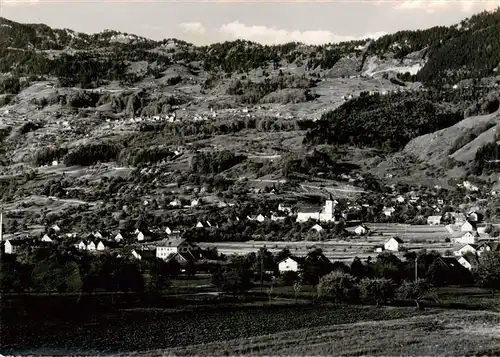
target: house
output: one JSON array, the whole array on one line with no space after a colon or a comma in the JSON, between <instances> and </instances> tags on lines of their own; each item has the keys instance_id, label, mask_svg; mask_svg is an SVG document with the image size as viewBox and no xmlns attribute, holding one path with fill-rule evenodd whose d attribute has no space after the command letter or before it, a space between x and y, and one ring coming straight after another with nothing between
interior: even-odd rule
<instances>
[{"instance_id":1,"label":"house","mask_svg":"<svg viewBox=\"0 0 500 357\"><path fill-rule=\"evenodd\" d=\"M314 224L316 225L312 226L311 230L316 230L314 231L319 232L323 231L323 228L318 224Z\"/></svg>"},{"instance_id":2,"label":"house","mask_svg":"<svg viewBox=\"0 0 500 357\"><path fill-rule=\"evenodd\" d=\"M467 221L461 225L461 231L464 232L472 232L477 231L477 228L475 223L473 222Z\"/></svg>"},{"instance_id":3,"label":"house","mask_svg":"<svg viewBox=\"0 0 500 357\"><path fill-rule=\"evenodd\" d=\"M357 226L354 231L357 235L363 235L367 233L368 232L368 228L363 224L362 224L358 226Z\"/></svg>"},{"instance_id":4,"label":"house","mask_svg":"<svg viewBox=\"0 0 500 357\"><path fill-rule=\"evenodd\" d=\"M175 252L177 253L170 253L165 259L165 261L170 262L168 261L176 260L180 265L184 265L188 263L188 262L192 262L196 260L194 256L189 252L185 253L179 252Z\"/></svg>"},{"instance_id":5,"label":"house","mask_svg":"<svg viewBox=\"0 0 500 357\"><path fill-rule=\"evenodd\" d=\"M154 260L156 259L156 255L155 251L149 250L143 250L135 251L137 250L132 250L131 254L132 252L133 257L139 260Z\"/></svg>"},{"instance_id":6,"label":"house","mask_svg":"<svg viewBox=\"0 0 500 357\"><path fill-rule=\"evenodd\" d=\"M394 251L399 251L402 247L403 241L398 237L392 237L384 243L384 248L385 250Z\"/></svg>"},{"instance_id":7,"label":"house","mask_svg":"<svg viewBox=\"0 0 500 357\"><path fill-rule=\"evenodd\" d=\"M116 242L120 242L124 240L124 237L123 236L120 232L116 234L114 238L114 239Z\"/></svg>"},{"instance_id":8,"label":"house","mask_svg":"<svg viewBox=\"0 0 500 357\"><path fill-rule=\"evenodd\" d=\"M276 221L282 221L286 219L286 217L282 216L277 216L274 214L271 215L271 220Z\"/></svg>"},{"instance_id":9,"label":"house","mask_svg":"<svg viewBox=\"0 0 500 357\"><path fill-rule=\"evenodd\" d=\"M98 251L102 251L107 249L108 248L107 245L104 244L103 241L99 241L99 243L98 243L96 248Z\"/></svg>"},{"instance_id":10,"label":"house","mask_svg":"<svg viewBox=\"0 0 500 357\"><path fill-rule=\"evenodd\" d=\"M284 212L288 214L291 214L292 210L292 208L288 206L286 206L281 203L278 206L278 210L282 212Z\"/></svg>"},{"instance_id":11,"label":"house","mask_svg":"<svg viewBox=\"0 0 500 357\"><path fill-rule=\"evenodd\" d=\"M472 244L476 243L477 239L479 238L479 234L476 232L466 232L461 236L453 239L454 244L455 243L466 244Z\"/></svg>"},{"instance_id":12,"label":"house","mask_svg":"<svg viewBox=\"0 0 500 357\"><path fill-rule=\"evenodd\" d=\"M199 220L195 227L198 228L204 228L204 226L202 222L200 221Z\"/></svg>"},{"instance_id":13,"label":"house","mask_svg":"<svg viewBox=\"0 0 500 357\"><path fill-rule=\"evenodd\" d=\"M444 217L446 220L450 220L454 222L454 224L459 225L463 225L467 220L465 214L456 212L449 212L445 213Z\"/></svg>"},{"instance_id":14,"label":"house","mask_svg":"<svg viewBox=\"0 0 500 357\"><path fill-rule=\"evenodd\" d=\"M199 206L201 202L200 203L200 199L193 199L191 202L190 206L193 207Z\"/></svg>"},{"instance_id":15,"label":"house","mask_svg":"<svg viewBox=\"0 0 500 357\"><path fill-rule=\"evenodd\" d=\"M46 233L41 239L42 242L53 242L53 241Z\"/></svg>"},{"instance_id":16,"label":"house","mask_svg":"<svg viewBox=\"0 0 500 357\"><path fill-rule=\"evenodd\" d=\"M57 224L54 224L50 229L56 233L59 233L61 229L60 228Z\"/></svg>"},{"instance_id":17,"label":"house","mask_svg":"<svg viewBox=\"0 0 500 357\"><path fill-rule=\"evenodd\" d=\"M5 243L4 250L5 254L17 254L17 253L20 249L26 242L22 240L6 240Z\"/></svg>"},{"instance_id":18,"label":"house","mask_svg":"<svg viewBox=\"0 0 500 357\"><path fill-rule=\"evenodd\" d=\"M136 239L139 241L143 241L145 240L145 236L143 232L139 231L136 234Z\"/></svg>"},{"instance_id":19,"label":"house","mask_svg":"<svg viewBox=\"0 0 500 357\"><path fill-rule=\"evenodd\" d=\"M429 216L427 219L427 224L432 225L437 225L441 224L441 222L442 216Z\"/></svg>"},{"instance_id":20,"label":"house","mask_svg":"<svg viewBox=\"0 0 500 357\"><path fill-rule=\"evenodd\" d=\"M90 251L95 250L96 250L96 246L94 242L92 241L91 241L87 244L86 249Z\"/></svg>"},{"instance_id":21,"label":"house","mask_svg":"<svg viewBox=\"0 0 500 357\"><path fill-rule=\"evenodd\" d=\"M300 266L303 262L303 259L296 257L289 256L278 263L278 270L280 274L290 271L297 272L301 271L300 270Z\"/></svg>"},{"instance_id":22,"label":"house","mask_svg":"<svg viewBox=\"0 0 500 357\"><path fill-rule=\"evenodd\" d=\"M170 206L174 207L178 207L182 205L182 202L178 199L176 199L170 202L169 203Z\"/></svg>"},{"instance_id":23,"label":"house","mask_svg":"<svg viewBox=\"0 0 500 357\"><path fill-rule=\"evenodd\" d=\"M488 251L492 251L493 249L491 244L487 242L482 242L477 245L477 254L480 255L484 252Z\"/></svg>"},{"instance_id":24,"label":"house","mask_svg":"<svg viewBox=\"0 0 500 357\"><path fill-rule=\"evenodd\" d=\"M322 222L335 222L334 210L336 205L338 202L334 200L330 196L330 200L326 200L324 207L307 207L299 209L297 215L296 222L305 222L311 219L316 220Z\"/></svg>"},{"instance_id":25,"label":"house","mask_svg":"<svg viewBox=\"0 0 500 357\"><path fill-rule=\"evenodd\" d=\"M477 223L481 221L482 219L482 214L481 214L478 212L472 211L474 212L470 212L467 217L468 221Z\"/></svg>"},{"instance_id":26,"label":"house","mask_svg":"<svg viewBox=\"0 0 500 357\"><path fill-rule=\"evenodd\" d=\"M477 252L477 248L478 246L474 244L466 244L456 251L453 253L457 256L462 256L468 253L476 254Z\"/></svg>"},{"instance_id":27,"label":"house","mask_svg":"<svg viewBox=\"0 0 500 357\"><path fill-rule=\"evenodd\" d=\"M103 239L103 237L100 232L94 232L93 235L96 239Z\"/></svg>"},{"instance_id":28,"label":"house","mask_svg":"<svg viewBox=\"0 0 500 357\"><path fill-rule=\"evenodd\" d=\"M180 238L173 238L175 239L170 239L163 241L157 243L156 248L156 257L162 259L166 259L170 254L177 253L190 253L197 248L193 244L189 243L186 239Z\"/></svg>"},{"instance_id":29,"label":"house","mask_svg":"<svg viewBox=\"0 0 500 357\"><path fill-rule=\"evenodd\" d=\"M87 244L83 241L81 241L75 245L76 248L80 250L86 250L87 246Z\"/></svg>"},{"instance_id":30,"label":"house","mask_svg":"<svg viewBox=\"0 0 500 357\"><path fill-rule=\"evenodd\" d=\"M448 232L449 234L453 234L455 232L455 228L454 225L449 224L445 226L445 228Z\"/></svg>"},{"instance_id":31,"label":"house","mask_svg":"<svg viewBox=\"0 0 500 357\"><path fill-rule=\"evenodd\" d=\"M405 200L404 196L400 195L399 194L396 198L396 201L399 203L404 203L405 201Z\"/></svg>"},{"instance_id":32,"label":"house","mask_svg":"<svg viewBox=\"0 0 500 357\"><path fill-rule=\"evenodd\" d=\"M384 207L383 210L383 214L387 217L391 217L394 212L395 212L395 208L393 207Z\"/></svg>"},{"instance_id":33,"label":"house","mask_svg":"<svg viewBox=\"0 0 500 357\"><path fill-rule=\"evenodd\" d=\"M170 228L168 227L165 228L165 233L168 235L170 235L172 232Z\"/></svg>"},{"instance_id":34,"label":"house","mask_svg":"<svg viewBox=\"0 0 500 357\"><path fill-rule=\"evenodd\" d=\"M466 256L462 256L457 259L460 264L465 268L469 270L472 270L473 266L475 266L477 263L477 258L473 257L475 256L468 255L464 255Z\"/></svg>"},{"instance_id":35,"label":"house","mask_svg":"<svg viewBox=\"0 0 500 357\"><path fill-rule=\"evenodd\" d=\"M384 247L381 245L377 246L375 246L374 252L379 253L383 252Z\"/></svg>"}]
</instances>

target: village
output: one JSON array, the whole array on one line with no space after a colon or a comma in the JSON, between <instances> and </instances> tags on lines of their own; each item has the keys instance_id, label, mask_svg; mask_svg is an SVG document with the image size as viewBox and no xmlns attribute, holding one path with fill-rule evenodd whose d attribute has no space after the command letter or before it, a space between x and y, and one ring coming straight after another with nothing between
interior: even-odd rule
<instances>
[{"instance_id":1,"label":"village","mask_svg":"<svg viewBox=\"0 0 500 357\"><path fill-rule=\"evenodd\" d=\"M408 203L420 206L421 197L413 191L405 194L393 195L392 204L382 205L379 223L364 221L355 212L371 205L367 203L360 204L343 200L342 205L330 195L321 206L293 206L280 202L276 209L266 214L261 213L244 217L236 217L237 223L248 222L258 226L273 222L279 225L294 224L306 228L306 239L299 241L259 241L258 236L247 242L216 241L212 242L196 241L196 235L203 236L202 231L210 231L216 238L220 223L199 219L193 227L137 228L132 231L119 230L103 232L95 231L83 233L72 232L56 223L47 228L37 237L20 237L0 231L4 254L15 255L25 250L32 252L38 248L64 245L69 248L96 254L111 254L119 258L142 260L162 260L166 262L176 260L181 266L194 265L207 260L203 253L207 250L212 253L214 248L221 256L244 255L265 249L272 253L288 252L272 269L278 276L288 271L300 273L302 264L311 251L321 250L323 258L331 263L338 262L349 264L355 259L376 259L378 255L390 253L402 258L407 252L432 251L438 252L450 264L457 262L470 272L478 263L478 258L484 251L498 251L500 247L496 232L498 228L483 221L483 214L476 210L428 215L424 224L414 225L403 223L390 223L397 210L398 204ZM195 210L209 203L201 198L195 198L190 201L175 199L168 203L170 212ZM436 212L445 205L443 199L437 198L432 206ZM214 206L220 209L228 207L234 208L234 203L219 202Z\"/></svg>"}]
</instances>

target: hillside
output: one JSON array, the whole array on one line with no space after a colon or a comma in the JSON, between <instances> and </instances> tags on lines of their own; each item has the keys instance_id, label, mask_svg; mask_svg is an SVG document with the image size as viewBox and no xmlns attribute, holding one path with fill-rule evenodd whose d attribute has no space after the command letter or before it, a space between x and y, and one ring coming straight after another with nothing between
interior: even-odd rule
<instances>
[{"instance_id":1,"label":"hillside","mask_svg":"<svg viewBox=\"0 0 500 357\"><path fill-rule=\"evenodd\" d=\"M271 210L280 199L296 203L316 201L331 194L350 199L385 190L385 184L403 181L419 185L423 183L446 186L450 177L463 178L471 174L492 175L497 154L495 129L499 104L497 67L500 62L498 43L500 36L500 10L478 14L454 26L399 32L379 39L313 46L296 43L268 46L241 40L198 47L173 39L157 41L109 30L92 36L38 24L21 24L0 18L0 191L5 202L33 209L26 224L33 225L61 218L62 201L43 202L51 196L70 204L83 202L63 217L71 224L87 227L96 216L107 217L101 225L114 228L129 225L138 217L155 222L175 222L175 211L162 216L162 208L177 197L239 202L240 207L219 214L208 208L186 213L183 224L190 225L202 216L214 215L222 222L225 217ZM467 48L465 56L456 49Z\"/></svg>"}]
</instances>

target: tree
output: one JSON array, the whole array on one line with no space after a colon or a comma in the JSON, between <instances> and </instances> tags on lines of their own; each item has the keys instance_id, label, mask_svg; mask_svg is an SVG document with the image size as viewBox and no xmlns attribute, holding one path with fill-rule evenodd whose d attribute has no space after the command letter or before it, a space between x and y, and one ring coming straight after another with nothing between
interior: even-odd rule
<instances>
[{"instance_id":1,"label":"tree","mask_svg":"<svg viewBox=\"0 0 500 357\"><path fill-rule=\"evenodd\" d=\"M317 286L317 291L320 298L331 299L335 302L339 303L349 301L355 298L355 280L353 276L349 274L339 271L334 271L324 276L319 280L319 284Z\"/></svg>"},{"instance_id":2,"label":"tree","mask_svg":"<svg viewBox=\"0 0 500 357\"><path fill-rule=\"evenodd\" d=\"M253 272L244 265L242 260L234 257L233 260L226 266L220 269L212 275L212 283L217 286L220 292L227 293L232 293L233 295L242 294L247 291L252 287L252 281Z\"/></svg>"},{"instance_id":3,"label":"tree","mask_svg":"<svg viewBox=\"0 0 500 357\"><path fill-rule=\"evenodd\" d=\"M480 255L479 260L477 267L473 271L476 278L479 283L485 288L490 290L494 294L496 290L500 290L500 252L496 251L487 251Z\"/></svg>"},{"instance_id":4,"label":"tree","mask_svg":"<svg viewBox=\"0 0 500 357\"><path fill-rule=\"evenodd\" d=\"M396 289L396 286L392 280L383 278L374 279L364 278L357 285L362 299L367 302L374 303L378 306L378 305L386 303L394 297Z\"/></svg>"},{"instance_id":5,"label":"tree","mask_svg":"<svg viewBox=\"0 0 500 357\"><path fill-rule=\"evenodd\" d=\"M397 290L397 293L401 298L406 299L414 300L417 308L419 309L421 308L419 302L421 299L432 291L429 283L424 279L420 279L416 281L412 280L406 280L401 284Z\"/></svg>"}]
</instances>

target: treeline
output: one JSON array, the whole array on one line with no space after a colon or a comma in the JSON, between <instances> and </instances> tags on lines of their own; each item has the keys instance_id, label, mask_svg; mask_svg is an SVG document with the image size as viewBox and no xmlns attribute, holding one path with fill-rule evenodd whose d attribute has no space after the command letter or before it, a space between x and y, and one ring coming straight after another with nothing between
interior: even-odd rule
<instances>
[{"instance_id":1,"label":"treeline","mask_svg":"<svg viewBox=\"0 0 500 357\"><path fill-rule=\"evenodd\" d=\"M125 149L120 153L119 157L119 161L127 163L128 165L137 166L148 163L154 163L174 157L175 153L169 148L165 147L153 147L149 148L144 148L140 149L134 148L129 148Z\"/></svg>"},{"instance_id":2,"label":"treeline","mask_svg":"<svg viewBox=\"0 0 500 357\"><path fill-rule=\"evenodd\" d=\"M190 165L192 171L197 173L206 174L214 174L219 173L228 169L246 160L246 156L242 155L237 155L227 150L211 152L199 152L195 154L191 160Z\"/></svg>"},{"instance_id":3,"label":"treeline","mask_svg":"<svg viewBox=\"0 0 500 357\"><path fill-rule=\"evenodd\" d=\"M63 158L64 164L69 166L76 165L89 166L101 162L116 161L123 147L117 143L111 142L88 143L71 149Z\"/></svg>"},{"instance_id":4,"label":"treeline","mask_svg":"<svg viewBox=\"0 0 500 357\"><path fill-rule=\"evenodd\" d=\"M463 119L462 112L441 107L429 100L407 98L396 93L385 95L378 94L361 96L344 104L335 110L325 113L317 123L316 128L309 130L303 142L310 145L324 144L344 144L365 147L374 147L389 151L395 151L400 149L415 137L451 126Z\"/></svg>"},{"instance_id":5,"label":"treeline","mask_svg":"<svg viewBox=\"0 0 500 357\"><path fill-rule=\"evenodd\" d=\"M472 172L476 175L487 174L491 174L500 171L500 146L497 142L500 138L498 134L497 134L494 141L483 145L477 150L472 166Z\"/></svg>"},{"instance_id":6,"label":"treeline","mask_svg":"<svg viewBox=\"0 0 500 357\"><path fill-rule=\"evenodd\" d=\"M481 124L475 127L470 131L459 136L450 148L448 154L450 155L474 140L481 134L485 132L497 124L494 122L489 122Z\"/></svg>"},{"instance_id":7,"label":"treeline","mask_svg":"<svg viewBox=\"0 0 500 357\"><path fill-rule=\"evenodd\" d=\"M311 100L315 98L308 93L307 89L314 87L316 85L316 81L302 76L284 75L280 70L280 75L272 78L266 78L261 82L253 82L250 80L237 80L232 82L226 90L226 94L239 96L242 103L254 104L262 101L265 96L276 91L287 88L302 89L306 90L304 97L299 96L295 99L299 100L302 99Z\"/></svg>"},{"instance_id":8,"label":"treeline","mask_svg":"<svg viewBox=\"0 0 500 357\"><path fill-rule=\"evenodd\" d=\"M310 175L316 176L316 175L321 174L326 178L335 178L344 173L349 173L360 168L354 164L341 162L340 155L338 154L331 154L314 149L310 154L302 155L290 154L283 156L279 165L285 177L290 178L297 174Z\"/></svg>"},{"instance_id":9,"label":"treeline","mask_svg":"<svg viewBox=\"0 0 500 357\"><path fill-rule=\"evenodd\" d=\"M118 258L112 255L93 255L86 252L79 252L72 248L56 250L52 247L32 249L28 249L17 255L3 255L1 263L1 292L45 292L73 293L77 292L90 293L97 291L120 292L159 292L168 286L168 279L177 276L180 272L180 267L177 261L168 263L160 261L148 262L143 262L126 258ZM146 271L150 277L147 282L144 277Z\"/></svg>"},{"instance_id":10,"label":"treeline","mask_svg":"<svg viewBox=\"0 0 500 357\"><path fill-rule=\"evenodd\" d=\"M170 137L180 137L204 135L224 135L237 133L243 130L251 129L255 129L262 132L279 131L285 131L306 130L314 126L314 122L310 120L290 119L283 119L267 117L251 118L236 118L229 120L190 122L159 123L152 123L142 124L140 128L140 132L151 133L162 132L162 135Z\"/></svg>"}]
</instances>

